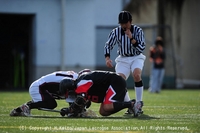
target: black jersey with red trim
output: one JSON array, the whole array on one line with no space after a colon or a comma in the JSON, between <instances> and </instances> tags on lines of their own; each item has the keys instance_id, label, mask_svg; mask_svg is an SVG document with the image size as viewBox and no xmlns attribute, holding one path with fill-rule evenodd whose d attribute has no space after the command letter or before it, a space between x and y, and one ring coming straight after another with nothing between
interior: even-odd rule
<instances>
[{"instance_id":1,"label":"black jersey with red trim","mask_svg":"<svg viewBox=\"0 0 200 133\"><path fill-rule=\"evenodd\" d=\"M125 91L126 85L125 80L121 77L115 73L114 72L106 71L93 71L86 74L80 76L77 80L77 86L76 91L75 89L76 94L85 94L86 98L87 99L97 103L99 103L103 102L105 96L108 89L110 85L113 86L118 86L121 88L116 87L114 88L116 92L120 89L122 89L122 88L120 84L122 84Z\"/></svg>"}]
</instances>

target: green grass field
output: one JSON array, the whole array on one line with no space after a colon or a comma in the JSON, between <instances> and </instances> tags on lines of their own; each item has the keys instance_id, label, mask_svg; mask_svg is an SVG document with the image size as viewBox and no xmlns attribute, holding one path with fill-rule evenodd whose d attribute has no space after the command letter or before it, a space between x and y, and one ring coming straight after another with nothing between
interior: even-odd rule
<instances>
[{"instance_id":1,"label":"green grass field","mask_svg":"<svg viewBox=\"0 0 200 133\"><path fill-rule=\"evenodd\" d=\"M98 112L99 104L92 103L90 109L94 111L98 114L97 118L71 118L61 117L59 113L42 111L38 110L32 110L33 117L10 117L9 114L12 109L26 102L31 99L28 92L0 92L0 133L16 133L20 132L27 133L43 133L56 132L60 133L65 132L92 132L96 133L100 132L102 133L106 132L119 133L124 132L128 133L132 132L143 133L167 132L171 133L175 132L176 133L196 133L200 132L200 90L164 90L159 94L150 94L146 89L143 94L144 108L143 106L144 113L141 117L136 118L129 116L124 116L125 109L115 114L108 117L104 117L100 116ZM64 100L59 100L57 109L68 106ZM134 91L129 90L130 97L134 99Z\"/></svg>"}]
</instances>

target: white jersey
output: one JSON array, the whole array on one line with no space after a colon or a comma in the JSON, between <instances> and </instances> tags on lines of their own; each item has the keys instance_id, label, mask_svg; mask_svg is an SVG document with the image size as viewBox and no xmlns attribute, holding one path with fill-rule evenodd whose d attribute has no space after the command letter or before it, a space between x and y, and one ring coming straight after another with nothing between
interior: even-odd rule
<instances>
[{"instance_id":1,"label":"white jersey","mask_svg":"<svg viewBox=\"0 0 200 133\"><path fill-rule=\"evenodd\" d=\"M58 71L51 73L47 75L41 77L40 79L36 80L39 84L40 85L42 85L44 83L60 83L61 80L66 78L71 79L77 80L76 79L78 78L78 74L76 72L72 71Z\"/></svg>"},{"instance_id":2,"label":"white jersey","mask_svg":"<svg viewBox=\"0 0 200 133\"><path fill-rule=\"evenodd\" d=\"M43 76L37 80L32 83L29 89L29 92L34 102L41 101L42 101L43 97L42 94L47 92L53 94L59 95L59 89L60 81L66 78L68 79L72 79L76 80L78 78L78 74L76 72L72 71L58 71L51 73L47 75Z\"/></svg>"}]
</instances>

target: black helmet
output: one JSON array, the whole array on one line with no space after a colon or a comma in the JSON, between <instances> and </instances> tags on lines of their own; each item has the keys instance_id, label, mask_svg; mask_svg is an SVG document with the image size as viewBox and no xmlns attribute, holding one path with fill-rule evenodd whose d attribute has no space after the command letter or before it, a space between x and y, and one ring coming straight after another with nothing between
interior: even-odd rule
<instances>
[{"instance_id":1,"label":"black helmet","mask_svg":"<svg viewBox=\"0 0 200 133\"><path fill-rule=\"evenodd\" d=\"M64 79L62 80L61 80L59 88L60 93L63 94L64 94L68 91L69 92L74 91L75 87L76 88L74 80L70 79Z\"/></svg>"},{"instance_id":2,"label":"black helmet","mask_svg":"<svg viewBox=\"0 0 200 133\"><path fill-rule=\"evenodd\" d=\"M118 23L127 23L128 21L132 21L132 16L130 12L126 11L121 11L118 17Z\"/></svg>"}]
</instances>

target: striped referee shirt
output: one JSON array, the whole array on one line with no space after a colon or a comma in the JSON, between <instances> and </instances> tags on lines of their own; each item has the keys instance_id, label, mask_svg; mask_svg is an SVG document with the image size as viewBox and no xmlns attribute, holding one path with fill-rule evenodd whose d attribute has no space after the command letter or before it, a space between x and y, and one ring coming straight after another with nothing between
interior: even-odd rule
<instances>
[{"instance_id":1,"label":"striped referee shirt","mask_svg":"<svg viewBox=\"0 0 200 133\"><path fill-rule=\"evenodd\" d=\"M128 56L133 56L138 55L144 51L145 47L145 43L144 34L141 28L137 26L132 24L131 27L131 32L133 37L136 41L135 45L131 44L131 41L120 26L117 27L111 31L108 37L108 40L105 45L104 49L104 53L105 57L109 56L110 58L110 53L113 48L116 45L114 44L118 44L118 49L117 51L118 55L125 56L130 57Z\"/></svg>"}]
</instances>

